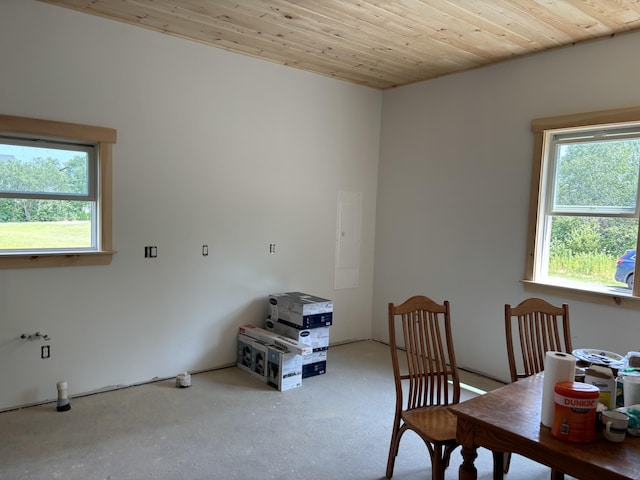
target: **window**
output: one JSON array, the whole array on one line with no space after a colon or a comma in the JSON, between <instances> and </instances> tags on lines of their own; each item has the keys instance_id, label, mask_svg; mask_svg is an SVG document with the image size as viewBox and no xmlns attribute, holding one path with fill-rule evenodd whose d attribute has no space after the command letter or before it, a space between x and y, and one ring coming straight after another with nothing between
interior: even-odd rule
<instances>
[{"instance_id":1,"label":"window","mask_svg":"<svg viewBox=\"0 0 640 480\"><path fill-rule=\"evenodd\" d=\"M535 137L535 152L525 281L541 284L622 297L639 296L633 281L635 274L635 251L638 241L640 158L640 107L620 110L607 111L534 120L532 127Z\"/></svg>"},{"instance_id":2,"label":"window","mask_svg":"<svg viewBox=\"0 0 640 480\"><path fill-rule=\"evenodd\" d=\"M111 164L111 149L116 140L116 132L112 129L10 116L0 114L0 268L109 264L112 258L111 221Z\"/></svg>"}]
</instances>

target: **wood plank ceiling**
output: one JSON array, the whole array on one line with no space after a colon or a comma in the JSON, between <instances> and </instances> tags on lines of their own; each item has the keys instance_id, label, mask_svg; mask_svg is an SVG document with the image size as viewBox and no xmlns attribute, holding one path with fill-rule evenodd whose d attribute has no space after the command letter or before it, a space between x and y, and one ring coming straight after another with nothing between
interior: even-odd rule
<instances>
[{"instance_id":1,"label":"wood plank ceiling","mask_svg":"<svg viewBox=\"0 0 640 480\"><path fill-rule=\"evenodd\" d=\"M39 0L44 2L170 34L224 49L377 89L387 89L470 69L541 51L640 29L640 0L306 0Z\"/></svg>"}]
</instances>

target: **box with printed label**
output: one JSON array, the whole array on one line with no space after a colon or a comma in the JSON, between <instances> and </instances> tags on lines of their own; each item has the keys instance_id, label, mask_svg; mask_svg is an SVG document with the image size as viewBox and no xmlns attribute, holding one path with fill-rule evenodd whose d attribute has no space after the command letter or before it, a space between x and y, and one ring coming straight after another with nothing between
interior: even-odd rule
<instances>
[{"instance_id":1,"label":"box with printed label","mask_svg":"<svg viewBox=\"0 0 640 480\"><path fill-rule=\"evenodd\" d=\"M305 316L297 314L284 312L280 312L281 314L280 319L288 321L293 324L300 326L302 328L314 328L331 326L333 321L333 316L332 312L313 315L307 315Z\"/></svg>"},{"instance_id":2,"label":"box with printed label","mask_svg":"<svg viewBox=\"0 0 640 480\"><path fill-rule=\"evenodd\" d=\"M273 294L269 295L269 316L274 319L281 319L289 321L299 325L305 328L324 326L330 326L332 323L333 301L299 292L289 292L287 293Z\"/></svg>"},{"instance_id":3,"label":"box with printed label","mask_svg":"<svg viewBox=\"0 0 640 480\"><path fill-rule=\"evenodd\" d=\"M273 344L298 354L305 355L312 353L313 349L310 345L305 344L279 334L251 325L244 325L239 328L239 333L258 339L267 344Z\"/></svg>"},{"instance_id":4,"label":"box with printed label","mask_svg":"<svg viewBox=\"0 0 640 480\"><path fill-rule=\"evenodd\" d=\"M237 365L240 369L249 373L263 382L266 382L266 371L267 349L267 344L254 338L239 333L238 338L238 350Z\"/></svg>"},{"instance_id":5,"label":"box with printed label","mask_svg":"<svg viewBox=\"0 0 640 480\"><path fill-rule=\"evenodd\" d=\"M270 345L267 350L267 384L280 391L285 391L302 386L302 355L284 349L274 345Z\"/></svg>"},{"instance_id":6,"label":"box with printed label","mask_svg":"<svg viewBox=\"0 0 640 480\"><path fill-rule=\"evenodd\" d=\"M247 372L253 372L252 359L252 344L255 339L242 334L238 334L237 351L237 367Z\"/></svg>"},{"instance_id":7,"label":"box with printed label","mask_svg":"<svg viewBox=\"0 0 640 480\"><path fill-rule=\"evenodd\" d=\"M312 363L303 365L302 378L304 379L315 376L325 374L326 372L326 361L321 361Z\"/></svg>"},{"instance_id":8,"label":"box with printed label","mask_svg":"<svg viewBox=\"0 0 640 480\"><path fill-rule=\"evenodd\" d=\"M328 348L329 344L329 333L330 327L307 328L303 328L299 325L295 325L290 322L280 319L275 321L269 317L265 322L265 329L295 340L301 343L307 344L313 347L314 351L318 349Z\"/></svg>"},{"instance_id":9,"label":"box with printed label","mask_svg":"<svg viewBox=\"0 0 640 480\"><path fill-rule=\"evenodd\" d=\"M266 367L268 351L268 346L263 342L257 340L252 343L252 360L253 374L262 381L266 383Z\"/></svg>"},{"instance_id":10,"label":"box with printed label","mask_svg":"<svg viewBox=\"0 0 640 480\"><path fill-rule=\"evenodd\" d=\"M328 354L328 349L319 349L314 351L312 354L302 357L303 366L323 361L326 362Z\"/></svg>"},{"instance_id":11,"label":"box with printed label","mask_svg":"<svg viewBox=\"0 0 640 480\"><path fill-rule=\"evenodd\" d=\"M332 300L327 299L299 292L287 292L285 293L271 294L269 297L270 304L284 310L303 315L310 315L333 312L333 304Z\"/></svg>"}]
</instances>

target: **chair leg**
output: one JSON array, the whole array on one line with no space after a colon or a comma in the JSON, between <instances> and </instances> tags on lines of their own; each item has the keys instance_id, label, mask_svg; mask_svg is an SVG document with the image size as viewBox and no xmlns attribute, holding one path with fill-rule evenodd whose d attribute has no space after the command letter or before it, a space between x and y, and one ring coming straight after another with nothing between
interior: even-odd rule
<instances>
[{"instance_id":1,"label":"chair leg","mask_svg":"<svg viewBox=\"0 0 640 480\"><path fill-rule=\"evenodd\" d=\"M404 430L398 427L399 423L400 422L396 421L393 428L389 451L386 473L386 478L391 479L393 475L394 466L396 457L398 452L400 439Z\"/></svg>"},{"instance_id":2,"label":"chair leg","mask_svg":"<svg viewBox=\"0 0 640 480\"><path fill-rule=\"evenodd\" d=\"M552 468L551 471L551 480L564 480L564 473Z\"/></svg>"},{"instance_id":3,"label":"chair leg","mask_svg":"<svg viewBox=\"0 0 640 480\"><path fill-rule=\"evenodd\" d=\"M393 473L395 463L395 459L397 455L397 445L395 441L396 436L395 431L392 437L391 443L390 447L386 471L386 478L391 480Z\"/></svg>"},{"instance_id":4,"label":"chair leg","mask_svg":"<svg viewBox=\"0 0 640 480\"><path fill-rule=\"evenodd\" d=\"M445 472L450 462L450 457L453 451L457 448L458 444L433 444L425 440L425 444L429 453L432 466L432 480L445 480ZM390 446L386 472L386 479L392 479L395 461L399 448L400 439L407 429L406 424L399 428L394 425Z\"/></svg>"},{"instance_id":5,"label":"chair leg","mask_svg":"<svg viewBox=\"0 0 640 480\"><path fill-rule=\"evenodd\" d=\"M452 454L459 445L456 443L454 444L449 444L444 448L443 463L445 471L449 466L450 464L450 459Z\"/></svg>"},{"instance_id":6,"label":"chair leg","mask_svg":"<svg viewBox=\"0 0 640 480\"><path fill-rule=\"evenodd\" d=\"M508 473L510 465L511 457L511 452L505 452L504 455L504 466L503 471L505 474Z\"/></svg>"},{"instance_id":7,"label":"chair leg","mask_svg":"<svg viewBox=\"0 0 640 480\"><path fill-rule=\"evenodd\" d=\"M445 471L442 447L441 443L433 445L432 464L432 480L444 480L444 475Z\"/></svg>"}]
</instances>

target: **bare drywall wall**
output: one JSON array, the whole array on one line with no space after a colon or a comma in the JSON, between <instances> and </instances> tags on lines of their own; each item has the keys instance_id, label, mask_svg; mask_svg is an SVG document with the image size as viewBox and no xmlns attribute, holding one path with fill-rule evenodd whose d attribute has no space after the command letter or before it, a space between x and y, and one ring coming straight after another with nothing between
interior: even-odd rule
<instances>
[{"instance_id":1,"label":"bare drywall wall","mask_svg":"<svg viewBox=\"0 0 640 480\"><path fill-rule=\"evenodd\" d=\"M523 284L533 142L530 126L533 118L640 105L640 63L635 61L640 44L638 33L543 53L481 69L384 92L377 214L373 337L387 339L386 302L400 303L413 294L424 294L438 301L450 300L458 360L461 365L505 380L509 380L504 333L504 303L516 304L528 296L542 296L525 290ZM638 311L596 304L566 298L541 295L554 303L569 302L574 347L607 349L625 354L640 347Z\"/></svg>"},{"instance_id":2,"label":"bare drywall wall","mask_svg":"<svg viewBox=\"0 0 640 480\"><path fill-rule=\"evenodd\" d=\"M98 267L0 270L0 376L6 380L0 392L0 409L56 398L56 381L67 380L69 396L235 363L237 327L242 324L263 322L267 312L267 294L300 290L334 300L332 343L370 337L375 207L381 102L380 92L35 1L9 0L0 3L0 52L3 73L0 110L7 114L116 128L119 137L114 149L114 247L118 252L110 266ZM333 290L337 200L339 191L362 191L362 235L359 288ZM50 334L51 358L40 359L40 341L19 340L19 334L38 331ZM143 258L146 245L157 246L157 259ZM276 243L276 254L269 254L270 243ZM206 243L209 255L201 255Z\"/></svg>"}]
</instances>

